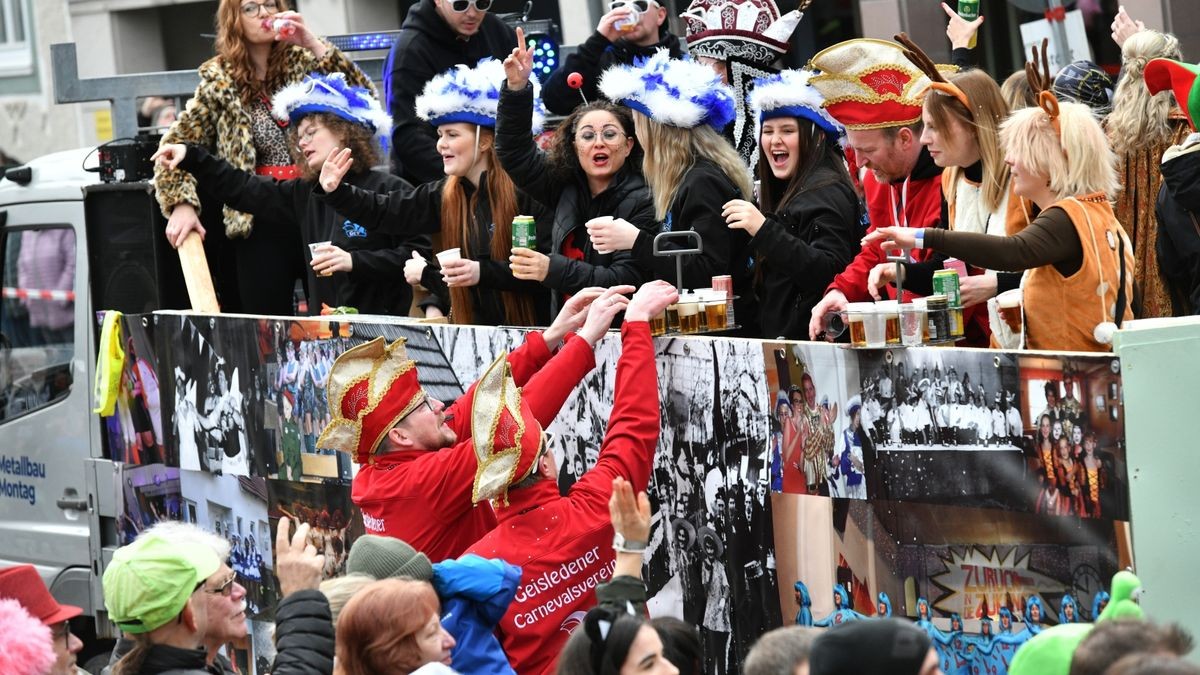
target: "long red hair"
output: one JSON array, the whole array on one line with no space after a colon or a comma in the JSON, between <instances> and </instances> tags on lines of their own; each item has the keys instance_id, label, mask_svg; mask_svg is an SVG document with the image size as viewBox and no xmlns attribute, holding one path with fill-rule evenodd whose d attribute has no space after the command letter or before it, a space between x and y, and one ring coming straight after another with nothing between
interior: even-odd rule
<instances>
[{"instance_id":1,"label":"long red hair","mask_svg":"<svg viewBox=\"0 0 1200 675\"><path fill-rule=\"evenodd\" d=\"M215 51L230 73L237 87L239 96L244 104L248 104L258 95L269 96L291 82L286 80L288 43L275 42L270 48L265 79L260 82L255 75L255 69L247 48L242 23L241 0L221 0L216 15L216 32ZM275 0L279 12L288 11L288 0Z\"/></svg>"},{"instance_id":2,"label":"long red hair","mask_svg":"<svg viewBox=\"0 0 1200 675\"><path fill-rule=\"evenodd\" d=\"M337 674L342 675L406 675L424 664L416 639L417 634L439 611L439 601L429 582L394 578L377 581L364 587L352 596L339 615L336 631Z\"/></svg>"},{"instance_id":3,"label":"long red hair","mask_svg":"<svg viewBox=\"0 0 1200 675\"><path fill-rule=\"evenodd\" d=\"M493 131L478 127L480 151L487 160L486 187L493 224L493 228L489 249L493 261L508 261L512 248L511 225L513 218L519 214L516 187L508 174L501 169L492 141L482 148L482 140L493 138ZM442 246L446 248L461 248L462 258L473 258L469 243L474 214L480 192L476 190L468 199L462 178L450 175L444 184L441 209L441 224ZM524 294L510 291L501 291L506 323L518 326L531 326L537 323L533 300ZM469 287L453 287L449 289L451 297L451 316L455 323L468 324L473 323L475 310Z\"/></svg>"}]
</instances>

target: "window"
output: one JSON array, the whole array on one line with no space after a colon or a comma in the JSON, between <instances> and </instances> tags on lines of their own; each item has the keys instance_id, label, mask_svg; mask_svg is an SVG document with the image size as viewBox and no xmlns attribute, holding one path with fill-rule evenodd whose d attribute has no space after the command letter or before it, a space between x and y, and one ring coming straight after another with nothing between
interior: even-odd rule
<instances>
[{"instance_id":1,"label":"window","mask_svg":"<svg viewBox=\"0 0 1200 675\"><path fill-rule=\"evenodd\" d=\"M26 7L27 0L0 0L0 77L5 76L27 75L33 72L33 52L28 15Z\"/></svg>"},{"instance_id":2,"label":"window","mask_svg":"<svg viewBox=\"0 0 1200 675\"><path fill-rule=\"evenodd\" d=\"M74 299L76 253L74 231L66 226L4 231L2 281L0 295L0 422L42 408L66 397L72 385L71 363L74 349L75 308Z\"/></svg>"}]
</instances>

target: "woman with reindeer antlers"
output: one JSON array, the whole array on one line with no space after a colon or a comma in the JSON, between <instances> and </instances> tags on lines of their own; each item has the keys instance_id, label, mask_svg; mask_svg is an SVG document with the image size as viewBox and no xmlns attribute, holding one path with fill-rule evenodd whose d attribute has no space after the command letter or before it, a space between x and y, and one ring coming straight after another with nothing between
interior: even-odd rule
<instances>
[{"instance_id":1,"label":"woman with reindeer antlers","mask_svg":"<svg viewBox=\"0 0 1200 675\"><path fill-rule=\"evenodd\" d=\"M1015 234L1027 226L1031 217L1029 206L1022 198L1012 195L1009 166L1005 162L1000 143L1000 126L1010 112L999 85L982 70L969 70L946 77L926 54L903 33L895 37L905 48L905 56L931 79L931 83L925 94L922 113L924 127L920 138L936 164L944 168L942 179L944 219L949 230L1000 236ZM968 310L965 317L968 344L985 344L991 331L985 302L998 293L1018 286L1021 276L972 267L969 277L962 279L962 303ZM932 294L932 276L948 256L936 255L927 262L904 265L904 286L919 293ZM879 287L895 279L896 265L887 263L875 266L869 278L868 287L873 296L879 297Z\"/></svg>"},{"instance_id":2,"label":"woman with reindeer antlers","mask_svg":"<svg viewBox=\"0 0 1200 675\"><path fill-rule=\"evenodd\" d=\"M925 229L880 228L866 238L872 241L885 241L884 248L932 248L984 267L1006 270L1028 270L1023 279L1025 346L1031 349L1090 351L1109 351L1113 332L1131 313L1133 266L1131 246L1110 205L1110 197L1119 189L1115 158L1102 129L1085 104L1060 103L1051 91L1043 44L1042 70L1039 74L1037 55L1026 67L1031 82L1039 92L1039 106L1018 111L1001 125L1000 137L1016 194L1035 203L1042 211L1027 228L1014 235L999 238L979 233Z\"/></svg>"}]
</instances>

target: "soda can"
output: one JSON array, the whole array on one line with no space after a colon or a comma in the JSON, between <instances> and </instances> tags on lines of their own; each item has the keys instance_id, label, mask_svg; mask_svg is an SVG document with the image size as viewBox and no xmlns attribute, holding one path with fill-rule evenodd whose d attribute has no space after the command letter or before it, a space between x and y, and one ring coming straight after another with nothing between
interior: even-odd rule
<instances>
[{"instance_id":1,"label":"soda can","mask_svg":"<svg viewBox=\"0 0 1200 675\"><path fill-rule=\"evenodd\" d=\"M945 295L949 306L952 307L961 307L961 297L958 272L954 270L938 270L934 272L932 283L934 294Z\"/></svg>"},{"instance_id":2,"label":"soda can","mask_svg":"<svg viewBox=\"0 0 1200 675\"><path fill-rule=\"evenodd\" d=\"M518 215L512 222L512 247L515 248L521 247L536 250L536 226L535 219L530 216Z\"/></svg>"}]
</instances>

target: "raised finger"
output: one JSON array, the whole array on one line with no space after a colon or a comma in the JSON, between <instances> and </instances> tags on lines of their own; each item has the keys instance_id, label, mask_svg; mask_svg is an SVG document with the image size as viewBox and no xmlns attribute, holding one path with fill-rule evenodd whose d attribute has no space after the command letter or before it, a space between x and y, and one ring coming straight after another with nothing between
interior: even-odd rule
<instances>
[{"instance_id":1,"label":"raised finger","mask_svg":"<svg viewBox=\"0 0 1200 675\"><path fill-rule=\"evenodd\" d=\"M958 14L944 2L942 1L941 6L944 11L951 19L958 18Z\"/></svg>"},{"instance_id":2,"label":"raised finger","mask_svg":"<svg viewBox=\"0 0 1200 675\"><path fill-rule=\"evenodd\" d=\"M517 46L516 51L523 56L527 49L523 28L519 26L516 29L516 42Z\"/></svg>"},{"instance_id":3,"label":"raised finger","mask_svg":"<svg viewBox=\"0 0 1200 675\"><path fill-rule=\"evenodd\" d=\"M297 527L295 532L292 537L291 545L291 549L295 551L303 550L305 545L310 527L307 523L302 523Z\"/></svg>"},{"instance_id":4,"label":"raised finger","mask_svg":"<svg viewBox=\"0 0 1200 675\"><path fill-rule=\"evenodd\" d=\"M288 534L290 527L290 522L288 516L281 516L277 524L276 545L276 551L286 550L288 547Z\"/></svg>"}]
</instances>

